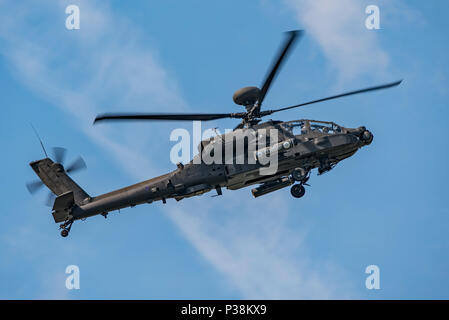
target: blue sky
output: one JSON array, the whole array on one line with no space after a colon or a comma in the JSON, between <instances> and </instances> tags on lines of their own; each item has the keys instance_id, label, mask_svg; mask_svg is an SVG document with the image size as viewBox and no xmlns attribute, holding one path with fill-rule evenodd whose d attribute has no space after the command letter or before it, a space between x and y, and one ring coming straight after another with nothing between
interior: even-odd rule
<instances>
[{"instance_id":1,"label":"blue sky","mask_svg":"<svg viewBox=\"0 0 449 320\"><path fill-rule=\"evenodd\" d=\"M446 16L449 2L325 0L249 1L157 1L36 1L19 2L0 0L0 60L2 163L0 234L0 298L53 299L105 299L333 298L380 299L449 298L449 220L445 197L448 172L446 168L449 71ZM91 126L96 113L112 111L171 112L236 112L241 110L232 101L232 93L242 86L259 85L282 38L283 30L305 29L305 36L290 57L265 100L266 108L280 107L370 85L405 79L399 88L341 99L278 114L280 121L305 118L331 120L348 127L367 126L374 134L374 142L321 177L313 176L305 197L297 201L285 189L254 200L249 189L224 192L224 196L211 198L209 194L177 202L155 203L110 214L107 220L100 216L75 223L69 238L62 239L44 202L45 191L33 197L26 192L25 183L35 178L28 162L42 158L42 151L29 125L32 121L48 148L61 145L69 150L68 159L83 155L89 168L73 178L93 196L172 170L170 132L181 125L146 123ZM81 30L65 30L65 6L76 3L81 9ZM371 3L380 7L381 30L365 29L365 7ZM80 266L81 290L65 289L65 267L74 264ZM381 290L365 289L365 267L372 264L379 265ZM232 128L236 122L228 120L204 124L203 128ZM180 127L192 129L187 122Z\"/></svg>"}]
</instances>

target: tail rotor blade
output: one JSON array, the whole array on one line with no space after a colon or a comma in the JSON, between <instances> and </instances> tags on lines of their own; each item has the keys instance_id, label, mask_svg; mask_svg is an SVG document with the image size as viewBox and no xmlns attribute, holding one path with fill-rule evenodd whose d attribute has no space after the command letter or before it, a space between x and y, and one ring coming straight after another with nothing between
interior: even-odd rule
<instances>
[{"instance_id":1,"label":"tail rotor blade","mask_svg":"<svg viewBox=\"0 0 449 320\"><path fill-rule=\"evenodd\" d=\"M55 147L51 150L53 151L54 158L57 163L63 164L65 157L67 149L60 147Z\"/></svg>"},{"instance_id":2,"label":"tail rotor blade","mask_svg":"<svg viewBox=\"0 0 449 320\"><path fill-rule=\"evenodd\" d=\"M43 182L39 180L35 180L37 181L28 182L26 185L27 188L30 194L33 194L37 192L43 186Z\"/></svg>"},{"instance_id":3,"label":"tail rotor blade","mask_svg":"<svg viewBox=\"0 0 449 320\"><path fill-rule=\"evenodd\" d=\"M50 192L49 191L46 202L46 206L51 207L53 207L54 202L56 197L54 193Z\"/></svg>"},{"instance_id":4,"label":"tail rotor blade","mask_svg":"<svg viewBox=\"0 0 449 320\"><path fill-rule=\"evenodd\" d=\"M66 168L66 172L68 173L72 173L83 169L87 168L85 162L82 157L78 157L73 163Z\"/></svg>"}]
</instances>

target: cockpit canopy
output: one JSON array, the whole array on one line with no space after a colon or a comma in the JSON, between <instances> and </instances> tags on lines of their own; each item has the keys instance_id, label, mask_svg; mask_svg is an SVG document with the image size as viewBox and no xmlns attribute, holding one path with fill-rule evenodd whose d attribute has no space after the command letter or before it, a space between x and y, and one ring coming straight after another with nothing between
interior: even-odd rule
<instances>
[{"instance_id":1,"label":"cockpit canopy","mask_svg":"<svg viewBox=\"0 0 449 320\"><path fill-rule=\"evenodd\" d=\"M285 122L284 121L281 125L284 129L295 135L305 134L310 133L316 132L328 134L333 134L344 133L345 130L346 129L332 122L312 120L303 119L301 120L297 120Z\"/></svg>"}]
</instances>

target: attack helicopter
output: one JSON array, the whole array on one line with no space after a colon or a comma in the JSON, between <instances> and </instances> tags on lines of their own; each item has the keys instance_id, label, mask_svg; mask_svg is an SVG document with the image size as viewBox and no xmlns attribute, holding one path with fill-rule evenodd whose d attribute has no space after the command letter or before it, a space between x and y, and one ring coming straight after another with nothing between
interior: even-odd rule
<instances>
[{"instance_id":1,"label":"attack helicopter","mask_svg":"<svg viewBox=\"0 0 449 320\"><path fill-rule=\"evenodd\" d=\"M44 184L51 190L52 215L56 223L60 223L61 235L67 237L74 221L101 214L106 218L109 212L156 201L166 203L168 199L180 200L199 195L215 190L217 196L222 196L222 188L233 190L256 185L251 191L256 198L286 187L291 186L291 195L296 198L303 197L312 170L317 169L319 175L329 171L339 162L353 155L361 148L370 144L373 140L373 134L363 126L356 128L347 128L332 122L306 119L289 121L278 121L272 120L261 122L263 117L279 112L343 97L398 86L402 80L382 85L344 93L283 108L262 110L262 105L265 97L282 64L294 45L303 34L303 31L289 31L261 87L247 87L237 90L233 96L234 103L245 108L245 112L229 113L191 113L185 114L149 113L106 113L97 116L93 123L112 121L208 121L226 118L241 119L240 123L230 132L203 140L198 147L199 152L188 164L178 163L176 169L166 174L98 196L91 196L77 184L68 174L76 170L85 168L85 162L80 158L66 168L62 164L66 151L62 148L54 148L54 161L47 156L43 159L29 163L40 180L26 184L28 189L32 194ZM214 161L205 162L203 158L212 157ZM276 164L272 169L272 163L266 159L275 160ZM244 148L235 147L240 143Z\"/></svg>"}]
</instances>

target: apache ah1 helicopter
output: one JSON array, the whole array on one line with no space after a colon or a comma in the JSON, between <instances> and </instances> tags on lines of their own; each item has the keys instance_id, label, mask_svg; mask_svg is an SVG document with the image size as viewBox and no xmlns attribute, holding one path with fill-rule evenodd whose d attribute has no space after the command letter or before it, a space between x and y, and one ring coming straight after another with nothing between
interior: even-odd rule
<instances>
[{"instance_id":1,"label":"apache ah1 helicopter","mask_svg":"<svg viewBox=\"0 0 449 320\"><path fill-rule=\"evenodd\" d=\"M173 198L177 200L203 194L215 189L218 195L222 195L222 187L233 190L257 184L256 188L252 189L253 196L258 197L291 185L291 195L296 198L301 198L305 193L305 188L312 169L317 168L319 174L329 171L340 161L353 155L358 149L371 143L374 135L364 127L346 128L331 122L310 120L278 121L272 120L260 123L262 118L277 112L351 95L398 86L401 81L344 93L279 109L261 110L262 103L280 67L293 45L304 32L292 31L287 33L287 37L261 87L247 87L237 90L233 97L234 102L245 107L246 112L211 114L148 114L126 113L98 115L94 122L120 120L140 120L205 121L227 118L241 119L241 123L235 127L233 131L201 141L199 148L200 153L187 164L178 163L177 169L171 172L130 186L97 196L92 197L71 179L68 174L86 166L81 157L65 169L62 163L65 156L65 148L54 148L54 161L49 158L44 150L46 158L29 163L41 180L27 184L28 189L32 194L44 184L52 191L49 198L53 217L56 223L60 223L61 235L66 238L74 221L100 214L105 217L111 211L155 201L166 203L166 199ZM233 152L222 162L206 163L197 158L216 149L222 141L231 141L233 151L235 151L234 140L236 144L244 140L243 152ZM273 152L277 153L277 165L273 173L267 174L260 171L267 165L258 160ZM259 149L251 155L247 147L262 140L270 140L270 146ZM253 157L254 161L236 161L243 156ZM271 134L275 130L277 138L273 141Z\"/></svg>"}]
</instances>

